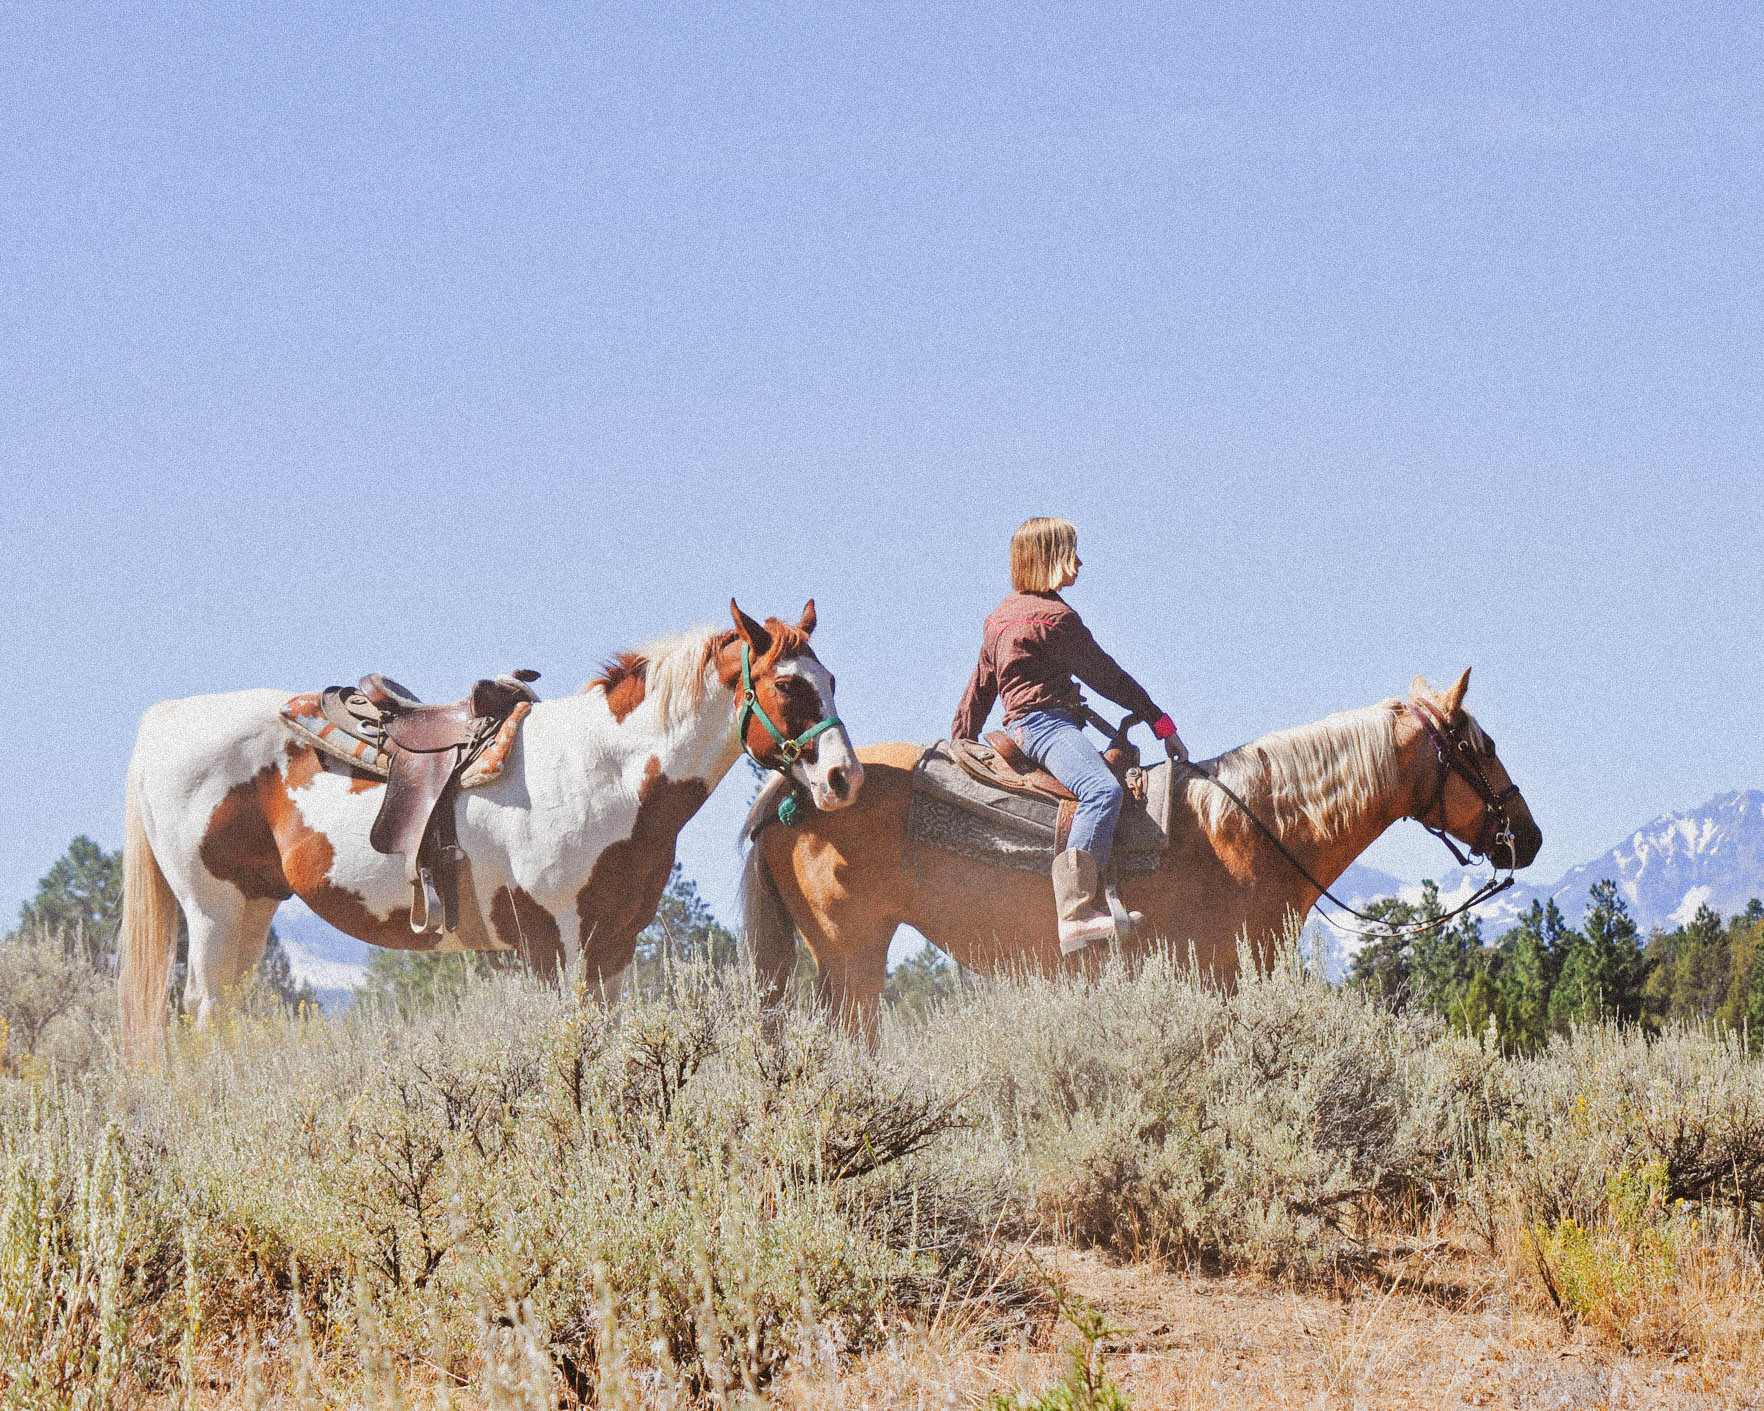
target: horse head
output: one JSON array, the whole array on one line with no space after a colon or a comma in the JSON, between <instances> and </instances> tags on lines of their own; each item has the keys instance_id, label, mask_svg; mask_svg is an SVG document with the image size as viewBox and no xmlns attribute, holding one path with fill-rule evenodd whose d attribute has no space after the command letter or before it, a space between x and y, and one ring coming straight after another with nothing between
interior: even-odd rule
<instances>
[{"instance_id":1,"label":"horse head","mask_svg":"<svg viewBox=\"0 0 1764 1411\"><path fill-rule=\"evenodd\" d=\"M865 773L835 708L835 680L808 644L817 621L814 602L810 598L797 625L769 617L763 624L743 612L732 598L730 607L736 630L718 659L719 676L736 692L738 734L743 748L758 764L787 777L806 791L818 810L834 811L855 800Z\"/></svg>"},{"instance_id":2,"label":"horse head","mask_svg":"<svg viewBox=\"0 0 1764 1411\"><path fill-rule=\"evenodd\" d=\"M1455 838L1499 868L1517 869L1531 865L1541 848L1542 836L1526 802L1497 753L1494 740L1462 706L1471 673L1468 667L1449 690L1437 693L1421 676L1414 677L1405 709L1417 725L1416 738L1419 783L1412 815L1436 833Z\"/></svg>"}]
</instances>

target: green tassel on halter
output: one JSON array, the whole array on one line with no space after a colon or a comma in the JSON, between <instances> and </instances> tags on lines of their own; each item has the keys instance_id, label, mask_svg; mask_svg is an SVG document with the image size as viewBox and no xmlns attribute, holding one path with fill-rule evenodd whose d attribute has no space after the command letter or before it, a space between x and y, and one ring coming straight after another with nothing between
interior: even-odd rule
<instances>
[{"instance_id":1,"label":"green tassel on halter","mask_svg":"<svg viewBox=\"0 0 1764 1411\"><path fill-rule=\"evenodd\" d=\"M795 827L800 820L802 813L801 802L797 792L791 791L778 805L776 815L779 822L786 827Z\"/></svg>"}]
</instances>

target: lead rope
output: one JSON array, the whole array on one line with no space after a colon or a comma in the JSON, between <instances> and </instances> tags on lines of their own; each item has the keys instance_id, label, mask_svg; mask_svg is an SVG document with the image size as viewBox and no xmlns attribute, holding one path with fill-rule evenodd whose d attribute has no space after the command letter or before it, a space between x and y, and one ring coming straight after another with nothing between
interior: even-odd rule
<instances>
[{"instance_id":1,"label":"lead rope","mask_svg":"<svg viewBox=\"0 0 1764 1411\"><path fill-rule=\"evenodd\" d=\"M1417 935L1432 931L1514 885L1515 879L1512 868L1505 879L1499 879L1499 869L1491 862L1491 877L1457 908L1429 921L1392 928L1386 923L1345 903L1317 880L1238 794L1216 777L1201 770L1192 761L1182 760L1182 765L1226 794L1287 860L1296 871L1325 898L1342 911L1380 928L1375 931L1346 926L1322 910L1320 901L1312 906L1326 922L1345 933L1363 938Z\"/></svg>"}]
</instances>

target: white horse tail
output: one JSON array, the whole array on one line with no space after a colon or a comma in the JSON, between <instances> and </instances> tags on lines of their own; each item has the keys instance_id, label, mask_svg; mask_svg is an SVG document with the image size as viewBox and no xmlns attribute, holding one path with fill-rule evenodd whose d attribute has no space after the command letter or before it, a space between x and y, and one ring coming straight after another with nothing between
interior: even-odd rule
<instances>
[{"instance_id":1,"label":"white horse tail","mask_svg":"<svg viewBox=\"0 0 1764 1411\"><path fill-rule=\"evenodd\" d=\"M143 824L136 768L130 765L125 788L125 833L123 867L123 907L119 938L119 1001L124 1062L136 1067L155 1067L163 1057L166 1001L170 958L179 916L179 905L156 859Z\"/></svg>"},{"instance_id":2,"label":"white horse tail","mask_svg":"<svg viewBox=\"0 0 1764 1411\"><path fill-rule=\"evenodd\" d=\"M772 779L761 789L739 834L748 846L740 883L743 938L753 962L761 990L769 1003L783 998L795 970L797 930L766 862L759 836L789 786L791 781L780 776Z\"/></svg>"}]
</instances>

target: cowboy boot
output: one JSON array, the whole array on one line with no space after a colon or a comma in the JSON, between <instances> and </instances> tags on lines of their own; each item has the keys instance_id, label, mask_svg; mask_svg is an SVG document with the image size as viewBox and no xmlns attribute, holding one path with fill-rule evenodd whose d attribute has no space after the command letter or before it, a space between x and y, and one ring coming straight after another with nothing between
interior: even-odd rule
<instances>
[{"instance_id":1,"label":"cowboy boot","mask_svg":"<svg viewBox=\"0 0 1764 1411\"><path fill-rule=\"evenodd\" d=\"M1107 940L1115 936L1115 923L1109 911L1098 903L1100 880L1095 858L1088 850L1072 848L1057 854L1051 863L1058 921L1058 931L1062 955L1070 955L1081 951L1094 942Z\"/></svg>"}]
</instances>

